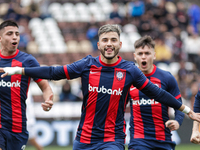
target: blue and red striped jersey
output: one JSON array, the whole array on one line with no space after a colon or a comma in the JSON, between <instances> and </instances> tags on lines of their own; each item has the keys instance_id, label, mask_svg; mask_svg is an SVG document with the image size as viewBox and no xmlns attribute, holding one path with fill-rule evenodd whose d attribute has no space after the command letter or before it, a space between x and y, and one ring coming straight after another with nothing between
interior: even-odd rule
<instances>
[{"instance_id":1,"label":"blue and red striped jersey","mask_svg":"<svg viewBox=\"0 0 200 150\"><path fill-rule=\"evenodd\" d=\"M18 133L27 132L26 129L26 106L25 101L27 98L27 94L30 82L30 77L26 76L18 75L15 75L11 76L7 76L3 78L0 77L0 128L8 130L14 132ZM22 67L30 67L39 66L39 64L35 58L31 55L20 51L17 49L15 54L11 56L4 56L0 54L0 66L3 67L13 67L17 66ZM34 78L36 79L33 79L37 82L41 81L41 79Z\"/></svg>"},{"instance_id":2,"label":"blue and red striped jersey","mask_svg":"<svg viewBox=\"0 0 200 150\"><path fill-rule=\"evenodd\" d=\"M141 139L154 140L159 141L157 140L165 141L170 143L172 142L171 137L171 133L169 129L165 127L165 122L169 120L168 110L168 106L160 103L150 98L133 86L131 86L130 91L130 97L129 95L131 112L130 125L130 142L134 142L134 140ZM170 72L165 71L158 68L154 65L154 67L153 71L149 74L145 74L145 75L149 80L160 88L161 88L167 91L173 95L178 101L182 102L180 93L176 79L172 76ZM179 123L181 125L185 114L175 109L175 118Z\"/></svg>"},{"instance_id":3,"label":"blue and red striped jersey","mask_svg":"<svg viewBox=\"0 0 200 150\"><path fill-rule=\"evenodd\" d=\"M124 60L119 56L117 62L113 64L106 64L101 61L101 56L95 57L95 58L89 55L88 56L80 60L68 65L55 67L51 66L27 68L25 68L25 74L28 76L54 80L66 79L72 79L77 78L81 76L83 97L82 112L79 127L78 127L76 139L81 142L89 144L92 143L104 142L113 141L118 141L125 142L125 126L124 113L127 101L128 96L128 92L132 84L139 89L149 96L153 98L161 100L165 104L178 108L181 106L181 102L174 103L174 97L168 94L163 90L159 88L152 84L138 68L133 62L128 61ZM163 99L159 98L163 96Z\"/></svg>"},{"instance_id":4,"label":"blue and red striped jersey","mask_svg":"<svg viewBox=\"0 0 200 150\"><path fill-rule=\"evenodd\" d=\"M194 108L194 112L199 113L200 113L200 88L198 92L195 96Z\"/></svg>"}]
</instances>

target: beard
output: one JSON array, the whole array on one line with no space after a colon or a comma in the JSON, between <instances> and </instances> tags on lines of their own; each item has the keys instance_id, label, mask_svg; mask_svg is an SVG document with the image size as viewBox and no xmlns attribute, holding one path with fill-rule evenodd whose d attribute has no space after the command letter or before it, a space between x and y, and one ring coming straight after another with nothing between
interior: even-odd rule
<instances>
[{"instance_id":1,"label":"beard","mask_svg":"<svg viewBox=\"0 0 200 150\"><path fill-rule=\"evenodd\" d=\"M113 48L114 54L110 56L106 56L105 54L106 50L106 48L102 49L100 49L100 53L104 56L103 57L109 60L113 59L119 52L119 48Z\"/></svg>"}]
</instances>

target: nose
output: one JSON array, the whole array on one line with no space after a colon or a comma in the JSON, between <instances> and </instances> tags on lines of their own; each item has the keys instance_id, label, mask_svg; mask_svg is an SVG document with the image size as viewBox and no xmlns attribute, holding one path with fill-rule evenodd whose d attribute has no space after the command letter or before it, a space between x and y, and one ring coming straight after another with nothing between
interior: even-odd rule
<instances>
[{"instance_id":1,"label":"nose","mask_svg":"<svg viewBox=\"0 0 200 150\"><path fill-rule=\"evenodd\" d=\"M107 45L107 46L111 46L112 44L111 40L108 40Z\"/></svg>"},{"instance_id":2,"label":"nose","mask_svg":"<svg viewBox=\"0 0 200 150\"><path fill-rule=\"evenodd\" d=\"M14 34L13 35L13 39L17 39L18 35Z\"/></svg>"},{"instance_id":3,"label":"nose","mask_svg":"<svg viewBox=\"0 0 200 150\"><path fill-rule=\"evenodd\" d=\"M142 54L142 58L146 58L146 55L144 54Z\"/></svg>"}]
</instances>

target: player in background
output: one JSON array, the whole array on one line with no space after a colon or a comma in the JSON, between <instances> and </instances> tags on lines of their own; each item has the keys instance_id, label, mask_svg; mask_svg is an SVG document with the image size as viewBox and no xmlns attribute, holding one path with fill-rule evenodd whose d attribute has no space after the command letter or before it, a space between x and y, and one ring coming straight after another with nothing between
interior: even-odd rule
<instances>
[{"instance_id":1,"label":"player in background","mask_svg":"<svg viewBox=\"0 0 200 150\"><path fill-rule=\"evenodd\" d=\"M31 78L27 76L19 75L20 74L12 76L8 76L4 78L0 78L0 150L18 150L25 149L28 138L28 134L26 124L26 104L27 94ZM19 43L20 37L18 26L15 21L8 20L0 23L0 41L1 45L0 56L0 67L16 67L14 66L23 67L36 67L40 65L35 58L31 55L23 52L17 49ZM38 78L33 78L38 85L42 91L45 102L42 104L43 110L47 111L50 110L53 104L52 97L53 99L53 94L47 80L43 80Z\"/></svg>"},{"instance_id":2,"label":"player in background","mask_svg":"<svg viewBox=\"0 0 200 150\"><path fill-rule=\"evenodd\" d=\"M77 134L73 144L73 150L124 150L125 148L124 144L126 135L125 132L125 123L124 114L129 90L131 85L133 85L139 89L149 97L186 113L191 119L200 121L200 116L196 114L188 107L182 104L178 101L169 93L156 86L150 81L145 76L134 64L134 62L123 60L118 54L122 44L120 40L120 33L121 31L118 25L112 25L109 24L101 26L98 32L99 40L97 45L101 55L95 58L90 55L82 59L71 64L62 66L30 67L12 67L0 68L0 72L6 72L0 76L4 77L8 75L20 74L28 76L53 80L70 79L81 77L82 84L83 100L81 117L79 125L77 130Z\"/></svg>"},{"instance_id":3,"label":"player in background","mask_svg":"<svg viewBox=\"0 0 200 150\"><path fill-rule=\"evenodd\" d=\"M175 120L170 120L168 112L169 107L168 106L155 101L144 94L132 85L130 91L130 98L129 96L130 102L131 113L130 126L130 137L129 150L152 150L156 149L169 150L174 150L176 144L172 141L171 136L171 131L179 129L179 128L183 121L184 117L184 113L176 109L175 110ZM174 77L171 73L160 69L156 67L153 63L156 57L154 48L156 44L150 36L145 35L136 41L134 45L135 49L134 58L139 67L139 68L148 79L157 86L167 91L177 99L176 101L178 101L182 103L181 96L176 79Z\"/></svg>"},{"instance_id":4,"label":"player in background","mask_svg":"<svg viewBox=\"0 0 200 150\"><path fill-rule=\"evenodd\" d=\"M29 134L28 143L29 143L34 146L37 150L43 150L43 148L36 140L37 135L35 134L37 134L35 129L36 121L34 109L34 102L32 94L33 93L29 90L26 102L27 109L26 107L27 121L27 130Z\"/></svg>"},{"instance_id":5,"label":"player in background","mask_svg":"<svg viewBox=\"0 0 200 150\"><path fill-rule=\"evenodd\" d=\"M190 141L195 144L200 144L200 126L199 122L195 121L194 120L193 125L192 133ZM199 90L195 97L194 107L194 111L197 113L200 113L200 88Z\"/></svg>"}]
</instances>

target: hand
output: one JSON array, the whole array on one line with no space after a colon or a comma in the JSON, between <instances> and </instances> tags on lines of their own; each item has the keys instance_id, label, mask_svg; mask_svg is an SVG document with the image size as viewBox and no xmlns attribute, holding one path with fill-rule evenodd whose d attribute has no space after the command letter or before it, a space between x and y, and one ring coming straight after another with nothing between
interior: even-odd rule
<instances>
[{"instance_id":1,"label":"hand","mask_svg":"<svg viewBox=\"0 0 200 150\"><path fill-rule=\"evenodd\" d=\"M44 111L48 111L52 108L53 104L53 94L50 95L48 100L45 100L45 102L41 104L42 107Z\"/></svg>"},{"instance_id":2,"label":"hand","mask_svg":"<svg viewBox=\"0 0 200 150\"><path fill-rule=\"evenodd\" d=\"M169 120L165 123L166 127L167 127L171 130L170 131L178 130L180 126L178 122L179 121L173 120Z\"/></svg>"},{"instance_id":3,"label":"hand","mask_svg":"<svg viewBox=\"0 0 200 150\"><path fill-rule=\"evenodd\" d=\"M200 123L200 113L195 113L194 111L190 110L191 111L187 114L189 117L189 118Z\"/></svg>"},{"instance_id":4,"label":"hand","mask_svg":"<svg viewBox=\"0 0 200 150\"><path fill-rule=\"evenodd\" d=\"M200 135L199 131L193 131L191 137L190 141L195 144L200 144Z\"/></svg>"},{"instance_id":5,"label":"hand","mask_svg":"<svg viewBox=\"0 0 200 150\"><path fill-rule=\"evenodd\" d=\"M6 72L0 76L2 77L2 78L8 75L11 75L9 76L16 74L22 74L22 68L20 67L7 67L3 68L0 68L0 72Z\"/></svg>"}]
</instances>

